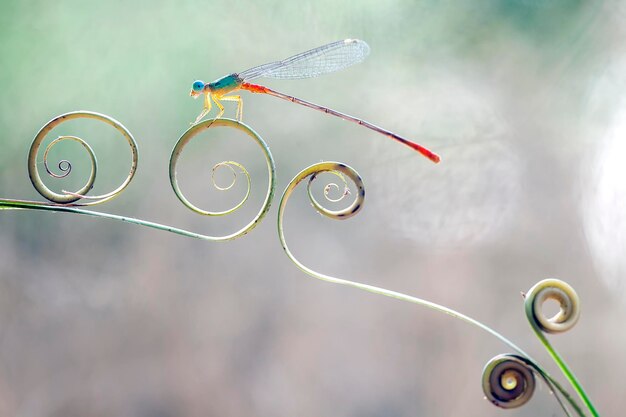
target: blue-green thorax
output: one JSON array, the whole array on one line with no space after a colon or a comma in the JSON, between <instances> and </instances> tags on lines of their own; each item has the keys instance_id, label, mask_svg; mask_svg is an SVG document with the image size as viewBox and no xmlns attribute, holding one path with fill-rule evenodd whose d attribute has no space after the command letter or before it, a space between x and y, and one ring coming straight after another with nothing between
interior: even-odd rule
<instances>
[{"instance_id":1,"label":"blue-green thorax","mask_svg":"<svg viewBox=\"0 0 626 417\"><path fill-rule=\"evenodd\" d=\"M226 94L239 88L243 81L237 74L231 74L220 78L215 81L208 84L207 87L210 92L219 96Z\"/></svg>"}]
</instances>

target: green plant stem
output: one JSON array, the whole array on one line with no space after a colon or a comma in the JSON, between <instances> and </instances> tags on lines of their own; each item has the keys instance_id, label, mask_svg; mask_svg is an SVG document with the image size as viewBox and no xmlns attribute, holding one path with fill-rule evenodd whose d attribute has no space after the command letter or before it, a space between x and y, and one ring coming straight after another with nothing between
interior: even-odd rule
<instances>
[{"instance_id":1,"label":"green plant stem","mask_svg":"<svg viewBox=\"0 0 626 417\"><path fill-rule=\"evenodd\" d=\"M594 417L599 417L599 413L595 408L582 386L576 377L559 354L553 347L540 329L536 326L534 322L530 322L533 330L539 339L562 372L571 385Z\"/></svg>"},{"instance_id":2,"label":"green plant stem","mask_svg":"<svg viewBox=\"0 0 626 417\"><path fill-rule=\"evenodd\" d=\"M34 210L58 212L79 214L89 216L114 220L152 228L188 237L210 241L219 241L232 240L242 235L238 232L222 237L215 237L201 234L170 226L135 218L94 211L63 205L47 204L34 201L26 201L6 199L0 199L0 209L29 209Z\"/></svg>"}]
</instances>

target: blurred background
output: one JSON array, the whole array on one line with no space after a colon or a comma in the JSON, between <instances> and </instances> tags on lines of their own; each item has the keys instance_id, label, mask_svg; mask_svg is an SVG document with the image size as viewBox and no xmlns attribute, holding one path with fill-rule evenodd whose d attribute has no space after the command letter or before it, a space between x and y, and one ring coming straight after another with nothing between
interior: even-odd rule
<instances>
[{"instance_id":1,"label":"blurred background","mask_svg":"<svg viewBox=\"0 0 626 417\"><path fill-rule=\"evenodd\" d=\"M454 308L500 331L560 376L527 324L520 295L541 279L555 277L569 282L582 299L582 317L573 331L551 337L603 415L623 415L626 336L626 185L623 159L626 143L626 1L533 0L415 1L130 1L4 1L0 3L0 129L0 197L42 200L28 180L26 157L37 130L56 115L80 109L102 112L123 122L139 143L139 172L123 195L95 210L136 217L213 235L229 234L247 223L260 208L267 184L266 166L258 147L239 133L216 129L191 142L181 159L180 186L191 201L206 209L223 210L242 198L243 181L226 194L211 187L211 165L224 159L241 161L253 176L251 199L236 215L210 219L192 213L177 200L169 185L168 162L172 146L201 110L202 103L187 96L193 79L208 81L342 38L359 38L368 41L372 53L364 63L332 75L301 81L262 80L269 87L360 117L411 138L439 153L444 161L436 166L411 150L363 128L272 97L244 93L244 120L269 143L277 165L277 198L297 171L322 160L337 160L353 166L365 180L367 195L363 212L348 221L331 221L314 212L301 188L292 197L284 220L288 243L298 259L318 271L403 292ZM0 416L230 416L514 416L563 415L544 385L523 408L503 412L484 400L480 382L482 368L491 357L511 350L485 332L445 315L399 301L317 281L300 272L283 253L276 235L276 199L267 217L252 233L229 243L205 242L141 227L83 216L7 210L0 214ZM95 193L116 189L128 172L131 154L121 136L92 120L64 124L50 136L78 135L90 142L100 162ZM74 169L66 181L45 179L54 190L80 187L88 175L87 159L79 144L55 146L49 160L71 159ZM221 185L231 180L227 171L216 174ZM234 117L234 104L226 102L226 115Z\"/></svg>"}]
</instances>

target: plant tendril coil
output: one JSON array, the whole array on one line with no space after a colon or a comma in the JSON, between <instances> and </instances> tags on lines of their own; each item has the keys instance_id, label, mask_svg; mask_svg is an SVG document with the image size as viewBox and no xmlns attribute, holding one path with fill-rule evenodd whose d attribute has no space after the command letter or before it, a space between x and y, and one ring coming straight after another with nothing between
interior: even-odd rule
<instances>
[{"instance_id":1,"label":"plant tendril coil","mask_svg":"<svg viewBox=\"0 0 626 417\"><path fill-rule=\"evenodd\" d=\"M350 191L345 178L340 172L336 171L329 171L329 173L333 174L339 177L343 184L343 190L339 196L340 197L334 198L330 197L331 190L335 190L340 191L341 187L335 183L331 183L327 184L324 188L324 197L329 201L333 203L339 202L343 200L346 196L350 194ZM309 185L309 190L313 180L316 178L317 174L313 174L310 178ZM314 200L313 194L309 193L310 198Z\"/></svg>"},{"instance_id":2,"label":"plant tendril coil","mask_svg":"<svg viewBox=\"0 0 626 417\"><path fill-rule=\"evenodd\" d=\"M57 116L42 127L35 137L31 145L28 158L28 170L30 179L35 189L45 198L55 203L62 204L70 204L82 199L95 200L79 205L93 205L105 202L115 197L125 189L133 178L137 168L138 155L136 142L130 133L120 122L103 114L86 111L76 111ZM66 135L60 136L47 145L44 152L43 161L46 171L52 178L65 178L72 172L72 165L70 161L64 159L58 162L57 166L61 174L56 174L49 168L48 159L49 151L57 144L63 141L74 141L80 143L89 155L91 166L91 172L84 186L75 191L64 191L60 194L52 191L43 183L39 174L37 158L41 145L50 131L62 123L79 118L94 119L111 125L126 139L131 151L132 160L130 169L126 178L119 187L108 193L95 196L87 196L88 192L92 189L96 178L97 164L95 153L88 143L79 137Z\"/></svg>"},{"instance_id":3,"label":"plant tendril coil","mask_svg":"<svg viewBox=\"0 0 626 417\"><path fill-rule=\"evenodd\" d=\"M580 314L580 302L577 294L573 288L565 282L555 279L547 279L541 281L531 288L526 297L526 311L528 320L544 332L549 333L559 333L564 332L572 328L578 321ZM557 314L552 317L546 317L543 311L543 304L550 299L558 302L560 310Z\"/></svg>"},{"instance_id":4,"label":"plant tendril coil","mask_svg":"<svg viewBox=\"0 0 626 417\"><path fill-rule=\"evenodd\" d=\"M545 279L534 285L526 294L524 305L527 318L535 334L589 410L593 416L599 416L598 412L575 375L569 368L565 361L549 342L544 333L562 333L572 328L578 320L580 315L580 301L575 291L569 284L557 279ZM548 300L553 300L559 302L559 312L552 317L546 317L543 311L543 304Z\"/></svg>"},{"instance_id":5,"label":"plant tendril coil","mask_svg":"<svg viewBox=\"0 0 626 417\"><path fill-rule=\"evenodd\" d=\"M295 176L287 186L281 198L278 211L278 235L283 249L291 261L304 272L318 279L337 284L352 286L381 294L385 291L381 289L319 273L301 263L293 254L287 245L283 226L284 214L287 203L295 188L304 180L308 178L307 194L312 205L320 214L333 219L342 220L347 219L355 215L362 209L365 197L365 190L362 179L353 168L345 164L337 162L322 162L307 167ZM328 194L331 188L342 189L339 185L332 183L324 186L324 195L328 201L334 202L341 200L350 193L347 186L346 177L353 182L356 189L356 196L353 202L346 208L339 210L331 210L326 208L314 198L312 190L312 182L322 173L327 173L337 176L343 183L343 195L337 199L330 198Z\"/></svg>"},{"instance_id":6,"label":"plant tendril coil","mask_svg":"<svg viewBox=\"0 0 626 417\"><path fill-rule=\"evenodd\" d=\"M365 195L365 190L362 179L354 169L342 163L336 162L322 162L311 166L300 172L290 183L285 191L281 200L281 207L279 210L279 226L282 221L282 213L287 200L293 191L302 180L309 178L307 186L307 194L314 208L321 214L327 217L335 219L347 219L357 214L363 206ZM324 195L326 199L331 202L339 202L346 196L350 194L345 177L348 177L354 184L357 190L357 195L353 202L348 207L338 210L332 210L328 209L318 202L313 195L312 186L314 181L322 173L328 173L337 176L343 183L343 191L340 197L335 199L330 197L329 193L332 188L339 190L342 188L335 183L329 183L324 188Z\"/></svg>"},{"instance_id":7,"label":"plant tendril coil","mask_svg":"<svg viewBox=\"0 0 626 417\"><path fill-rule=\"evenodd\" d=\"M507 409L519 407L523 405L532 397L536 384L533 369L528 363L526 359L518 355L510 354L502 354L491 359L486 365L483 371L482 384L483 390L486 398L496 406Z\"/></svg>"},{"instance_id":8,"label":"plant tendril coil","mask_svg":"<svg viewBox=\"0 0 626 417\"><path fill-rule=\"evenodd\" d=\"M246 198L249 193L250 185L250 177L248 171L240 164L236 162L232 161L224 161L214 165L212 168L212 173L211 177L213 185L217 190L221 191L225 191L230 189L236 184L237 178L237 173L233 166L240 168L242 172L246 175L248 182L248 192ZM215 173L218 169L223 167L229 168L233 176L231 183L227 186L221 186L217 184L215 177Z\"/></svg>"},{"instance_id":9,"label":"plant tendril coil","mask_svg":"<svg viewBox=\"0 0 626 417\"><path fill-rule=\"evenodd\" d=\"M365 191L362 180L358 174L350 167L344 164L333 162L327 162L314 165L308 168L316 167L320 171L315 171L308 175L309 179L307 186L307 194L314 208L321 214L331 218L340 219L346 219L356 215L363 205L365 195ZM341 187L335 183L329 183L324 188L324 196L327 201L335 203L343 200L350 192L344 174L350 178L354 183L358 191L357 196L352 204L347 208L340 210L330 210L326 208L315 199L312 190L313 181L323 172L337 176L343 182L343 190L338 198L334 198L330 197L331 189L341 190Z\"/></svg>"},{"instance_id":10,"label":"plant tendril coil","mask_svg":"<svg viewBox=\"0 0 626 417\"><path fill-rule=\"evenodd\" d=\"M212 168L211 180L214 188L220 191L226 191L231 189L237 182L237 172L233 167L238 167L246 177L247 185L246 193L240 202L230 209L220 212L209 212L201 210L192 205L190 206L187 205L188 201L186 199L181 201L193 211L200 214L212 216L219 216L229 214L240 208L247 200L250 194L251 188L251 179L248 172L244 166L234 161L223 161L214 165ZM231 183L226 186L221 186L217 184L215 177L215 173L218 169L224 167L229 168L233 176Z\"/></svg>"},{"instance_id":11,"label":"plant tendril coil","mask_svg":"<svg viewBox=\"0 0 626 417\"><path fill-rule=\"evenodd\" d=\"M257 215L246 225L238 231L226 236L215 238L217 240L228 240L244 235L254 228L265 215L269 209L275 188L275 163L267 145L259 135L247 125L235 120L224 118L207 120L192 126L181 136L174 147L170 159L169 172L171 186L176 196L184 205L195 213L207 216L221 216L233 213L247 201L251 191L251 180L250 175L244 166L234 161L223 161L216 164L212 167L211 179L214 187L218 190L223 191L230 190L235 184L237 180L237 169L245 175L247 183L247 189L244 198L232 208L222 211L210 211L199 208L186 198L179 187L177 175L177 164L185 146L198 134L212 128L221 127L233 128L243 133L253 140L262 150L267 164L268 174L268 187L264 201ZM227 167L233 173L233 180L229 185L225 186L218 185L215 178L215 174L218 169Z\"/></svg>"},{"instance_id":12,"label":"plant tendril coil","mask_svg":"<svg viewBox=\"0 0 626 417\"><path fill-rule=\"evenodd\" d=\"M81 144L87 151L90 157L92 163L92 167L96 167L97 165L95 158L95 154L93 150L86 142L79 138L74 136L61 136L51 142L46 148L44 152L43 158L43 162L46 170L49 175L55 178L63 178L70 174L72 170L71 162L67 160L63 160L59 161L57 166L59 170L63 174L56 174L50 170L48 163L48 154L50 150L54 145L63 140L73 140Z\"/></svg>"}]
</instances>

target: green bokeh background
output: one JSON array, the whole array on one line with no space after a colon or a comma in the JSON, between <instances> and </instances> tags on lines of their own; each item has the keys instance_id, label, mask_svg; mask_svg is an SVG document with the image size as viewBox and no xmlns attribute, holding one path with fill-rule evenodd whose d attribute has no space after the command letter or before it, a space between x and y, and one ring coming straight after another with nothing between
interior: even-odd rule
<instances>
[{"instance_id":1,"label":"green bokeh background","mask_svg":"<svg viewBox=\"0 0 626 417\"><path fill-rule=\"evenodd\" d=\"M578 0L368 1L305 1L108 1L4 1L0 3L0 197L38 199L25 171L28 148L38 129L57 114L83 109L104 113L119 120L132 132L139 145L139 171L127 191L98 210L147 219L210 234L229 233L247 222L258 209L266 176L259 152L239 137L220 131L185 155L184 191L206 208L224 209L238 197L220 195L209 188L211 165L225 159L243 160L255 179L251 201L237 216L221 219L200 218L179 204L170 188L167 165L172 147L202 107L187 95L193 79L213 79L342 38L362 38L370 44L371 56L362 64L336 74L304 81L266 81L272 88L361 117L417 141L442 155L443 162L436 166L401 145L359 127L277 99L244 93L244 120L267 140L277 163L278 195L299 170L321 160L337 160L355 167L366 181L367 201L363 213L348 222L334 222L317 215L300 192L291 203L286 224L288 239L298 257L316 270L408 293L455 308L496 328L556 371L526 325L519 293L545 277L563 278L579 290L584 312L575 330L553 338L603 415L620 415L626 400L619 392L625 367L626 267L620 256L603 256L626 250L626 224L619 214L626 200L619 169L609 171L607 159L622 140L626 81L626 5L619 1L586 2ZM490 336L445 316L415 306L311 280L294 267L281 252L275 229L276 202L265 221L249 235L231 243L208 243L123 224L68 215L5 211L0 214L0 416L440 416L559 415L558 407L544 386L525 407L506 413L482 399L480 371L489 358L508 350ZM95 192L112 190L124 178L130 156L120 137L97 124L75 123L62 134L78 134L94 146L101 166ZM71 159L75 167L67 183L49 181L57 190L81 185L87 165L79 147L59 145L50 160ZM233 103L226 103L227 115L234 116Z\"/></svg>"}]
</instances>

